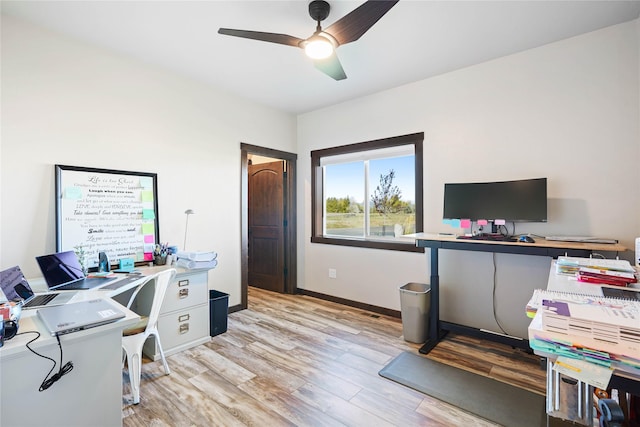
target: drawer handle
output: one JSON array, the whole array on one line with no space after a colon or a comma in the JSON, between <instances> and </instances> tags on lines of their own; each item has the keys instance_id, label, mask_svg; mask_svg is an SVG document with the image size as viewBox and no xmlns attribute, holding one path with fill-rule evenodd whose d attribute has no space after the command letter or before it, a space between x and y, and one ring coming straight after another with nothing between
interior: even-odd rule
<instances>
[{"instance_id":1,"label":"drawer handle","mask_svg":"<svg viewBox=\"0 0 640 427\"><path fill-rule=\"evenodd\" d=\"M178 287L182 287L190 285L189 284L189 279L185 279L183 280L179 280L178 283Z\"/></svg>"},{"instance_id":2,"label":"drawer handle","mask_svg":"<svg viewBox=\"0 0 640 427\"><path fill-rule=\"evenodd\" d=\"M188 321L190 319L190 315L189 314L179 315L178 321L181 322Z\"/></svg>"},{"instance_id":3,"label":"drawer handle","mask_svg":"<svg viewBox=\"0 0 640 427\"><path fill-rule=\"evenodd\" d=\"M187 288L185 289L180 289L179 292L179 298L184 299L182 298L187 298L189 294L189 289Z\"/></svg>"},{"instance_id":4,"label":"drawer handle","mask_svg":"<svg viewBox=\"0 0 640 427\"><path fill-rule=\"evenodd\" d=\"M184 323L179 326L179 330L180 334L184 334L189 332L189 323Z\"/></svg>"}]
</instances>

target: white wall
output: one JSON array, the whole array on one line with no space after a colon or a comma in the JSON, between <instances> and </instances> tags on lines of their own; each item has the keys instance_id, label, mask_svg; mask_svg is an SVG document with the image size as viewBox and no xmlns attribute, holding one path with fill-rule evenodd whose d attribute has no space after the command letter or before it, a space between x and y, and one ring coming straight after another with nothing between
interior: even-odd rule
<instances>
[{"instance_id":1,"label":"white wall","mask_svg":"<svg viewBox=\"0 0 640 427\"><path fill-rule=\"evenodd\" d=\"M132 171L154 172L158 174L159 223L161 240L182 246L184 241L185 209L193 209L196 213L189 218L188 250L217 250L219 265L209 273L209 286L230 294L229 305L240 305L240 142L287 151L295 152L295 117L260 106L129 58L76 41L2 15L2 104L1 146L0 269L19 264L28 278L41 276L34 257L55 251L54 164L61 164Z\"/></svg>"},{"instance_id":2,"label":"white wall","mask_svg":"<svg viewBox=\"0 0 640 427\"><path fill-rule=\"evenodd\" d=\"M425 231L453 231L441 223L443 183L548 177L549 217L548 224L519 224L516 233L591 235L615 238L630 248L635 237L640 235L640 161L638 41L638 23L633 21L358 99L298 117L299 197L303 204L299 210L300 259L299 286L306 289L389 308L400 309L398 286L414 280L428 283L429 269L426 255L341 247L310 243L310 150L424 131L424 168ZM493 260L491 254L443 251L441 277L443 319L498 331L492 312L492 292ZM524 314L524 305L534 287L545 287L551 258L497 255L498 318L511 335L525 336L528 321ZM337 268L337 279L328 279L328 268Z\"/></svg>"}]
</instances>

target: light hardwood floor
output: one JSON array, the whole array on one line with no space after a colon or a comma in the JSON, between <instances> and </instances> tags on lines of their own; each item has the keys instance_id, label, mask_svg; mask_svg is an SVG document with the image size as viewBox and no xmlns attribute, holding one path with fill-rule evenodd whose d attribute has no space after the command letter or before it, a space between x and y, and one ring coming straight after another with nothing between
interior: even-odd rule
<instances>
[{"instance_id":1,"label":"light hardwood floor","mask_svg":"<svg viewBox=\"0 0 640 427\"><path fill-rule=\"evenodd\" d=\"M402 340L401 320L305 296L276 294L250 287L249 308L229 315L227 332L212 338L211 342L170 356L168 360L172 373L164 377L161 362L146 362L143 366L140 405L132 405L126 372L124 378L123 426L127 427L144 426L494 426L494 424L379 376L378 372L397 355L407 350L417 353L419 346ZM537 357L509 347L451 334L430 353L429 357L544 394L545 377Z\"/></svg>"}]
</instances>

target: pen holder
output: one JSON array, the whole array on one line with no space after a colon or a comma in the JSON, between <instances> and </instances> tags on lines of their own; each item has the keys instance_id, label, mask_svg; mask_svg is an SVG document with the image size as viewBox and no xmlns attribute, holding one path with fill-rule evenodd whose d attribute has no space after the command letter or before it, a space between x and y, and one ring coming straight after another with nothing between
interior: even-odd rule
<instances>
[{"instance_id":1,"label":"pen holder","mask_svg":"<svg viewBox=\"0 0 640 427\"><path fill-rule=\"evenodd\" d=\"M159 255L154 257L154 264L157 265L165 265L167 260L167 256L165 255Z\"/></svg>"}]
</instances>

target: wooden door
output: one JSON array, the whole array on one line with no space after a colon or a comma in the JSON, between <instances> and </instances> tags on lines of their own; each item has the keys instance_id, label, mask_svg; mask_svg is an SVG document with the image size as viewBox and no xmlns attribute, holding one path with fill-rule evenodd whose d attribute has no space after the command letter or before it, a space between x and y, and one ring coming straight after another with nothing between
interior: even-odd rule
<instances>
[{"instance_id":1,"label":"wooden door","mask_svg":"<svg viewBox=\"0 0 640 427\"><path fill-rule=\"evenodd\" d=\"M284 211L284 182L285 178L284 161L278 161L248 166L248 281L249 285L268 290L284 293L285 285L284 238L285 234Z\"/></svg>"}]
</instances>

